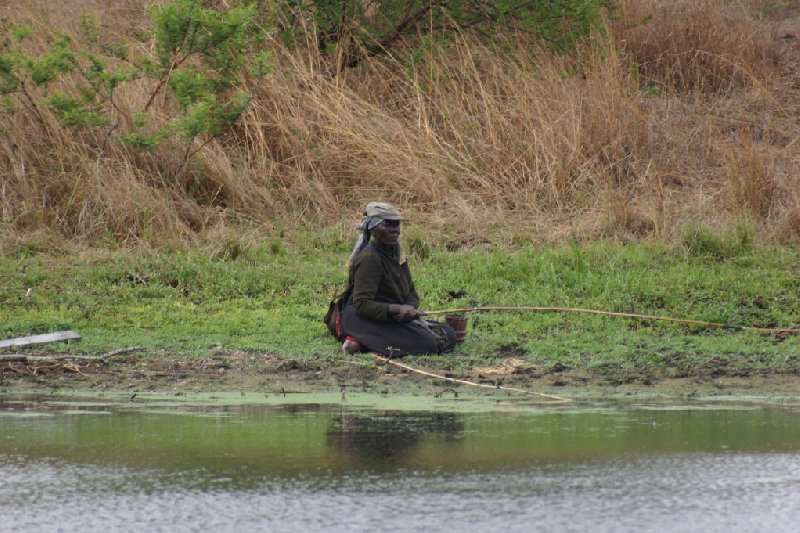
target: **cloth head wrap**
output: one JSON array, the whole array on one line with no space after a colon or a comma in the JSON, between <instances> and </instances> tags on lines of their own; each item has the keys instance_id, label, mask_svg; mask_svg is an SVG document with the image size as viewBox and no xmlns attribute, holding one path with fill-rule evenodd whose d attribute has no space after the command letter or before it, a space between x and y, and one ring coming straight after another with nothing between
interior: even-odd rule
<instances>
[{"instance_id":1,"label":"cloth head wrap","mask_svg":"<svg viewBox=\"0 0 800 533\"><path fill-rule=\"evenodd\" d=\"M355 229L362 232L356 242L348 262L348 267L351 266L356 256L369 244L371 237L371 231L378 225L385 220L407 220L395 207L390 204L379 202L370 202L366 207L364 213L364 217ZM398 245L398 258L400 264L404 263L406 259L402 246Z\"/></svg>"}]
</instances>

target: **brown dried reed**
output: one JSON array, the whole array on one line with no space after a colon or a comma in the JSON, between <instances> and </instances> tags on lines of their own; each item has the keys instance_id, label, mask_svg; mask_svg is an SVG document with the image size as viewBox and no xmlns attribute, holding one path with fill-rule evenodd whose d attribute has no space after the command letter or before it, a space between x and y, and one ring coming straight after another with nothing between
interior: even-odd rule
<instances>
[{"instance_id":1,"label":"brown dried reed","mask_svg":"<svg viewBox=\"0 0 800 533\"><path fill-rule=\"evenodd\" d=\"M333 76L327 60L310 47L288 50L273 43L276 67L232 132L205 145L190 165L181 164L185 146L169 142L150 155L122 148L112 139L119 131L76 132L60 126L43 104L41 91L15 95L16 114L4 114L0 142L0 229L16 238L44 230L93 244L126 242L159 246L219 233L219 228L261 228L356 218L362 204L375 198L398 203L443 240L467 243L490 241L512 243L562 239L567 236L678 239L688 224L722 228L735 220L749 220L764 241L785 241L800 238L797 164L800 152L794 125L800 113L798 86L787 82L797 45L778 34L796 23L797 5L775 20L758 18L755 1L730 3L722 0L622 0L621 18L609 24L610 33L566 55L554 56L509 34L489 46L467 35L458 35L450 46L431 49L412 66L401 48ZM23 6L0 7L0 16L73 33L80 13L93 12L107 35L121 36L145 27L144 0L122 2L26 0ZM139 81L124 88L116 97L121 131L154 88ZM168 97L155 103L165 121L172 111ZM59 89L73 90L66 81Z\"/></svg>"}]
</instances>

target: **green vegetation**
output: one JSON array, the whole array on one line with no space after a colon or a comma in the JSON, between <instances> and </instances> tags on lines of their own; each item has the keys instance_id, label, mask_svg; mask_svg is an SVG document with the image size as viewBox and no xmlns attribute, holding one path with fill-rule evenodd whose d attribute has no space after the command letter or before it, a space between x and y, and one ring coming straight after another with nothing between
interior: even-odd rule
<instances>
[{"instance_id":1,"label":"green vegetation","mask_svg":"<svg viewBox=\"0 0 800 533\"><path fill-rule=\"evenodd\" d=\"M295 234L279 246L269 242L206 251L165 252L124 250L52 257L21 248L15 256L0 259L0 337L75 328L85 338L78 344L53 345L54 349L95 353L138 344L168 357L182 351L201 358L220 348L276 352L279 356L333 364L341 361L338 343L328 336L321 319L330 298L342 287L350 241L342 239L338 229L315 235ZM525 246L513 251L492 246L449 252L437 247L427 249L426 258L412 256L412 267L426 310L495 305L530 305L587 308L658 315L725 323L737 326L796 327L800 325L800 252L729 244L727 257L691 254L688 248L651 244L627 245L613 243L573 244L548 248ZM408 362L441 369L485 366L510 357L522 359L544 370L560 369L611 376L620 380L662 376L739 375L764 372L791 373L797 370L800 335L766 334L578 314L499 312L470 315L467 339L452 356L407 358Z\"/></svg>"}]
</instances>

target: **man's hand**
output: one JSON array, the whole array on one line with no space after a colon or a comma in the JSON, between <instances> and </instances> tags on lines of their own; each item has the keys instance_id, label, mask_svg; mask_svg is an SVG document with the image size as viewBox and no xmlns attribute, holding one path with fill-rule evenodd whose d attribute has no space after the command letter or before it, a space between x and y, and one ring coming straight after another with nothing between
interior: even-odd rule
<instances>
[{"instance_id":1,"label":"man's hand","mask_svg":"<svg viewBox=\"0 0 800 533\"><path fill-rule=\"evenodd\" d=\"M400 322L408 322L417 318L420 316L419 310L410 305L402 304L390 304L388 309L389 314L396 320Z\"/></svg>"}]
</instances>

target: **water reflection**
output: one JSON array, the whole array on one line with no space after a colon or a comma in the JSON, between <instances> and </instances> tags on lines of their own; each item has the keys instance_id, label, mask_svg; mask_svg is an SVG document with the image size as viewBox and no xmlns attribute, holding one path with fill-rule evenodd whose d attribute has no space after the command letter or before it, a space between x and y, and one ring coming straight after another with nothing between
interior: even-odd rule
<instances>
[{"instance_id":1,"label":"water reflection","mask_svg":"<svg viewBox=\"0 0 800 533\"><path fill-rule=\"evenodd\" d=\"M452 445L459 442L458 437L463 436L465 425L462 415L451 413L423 413L413 414L398 412L378 412L371 414L343 411L331 417L330 426L327 432L327 442L336 449L350 456L351 462L372 464L377 463L400 462L412 455L423 439L434 439Z\"/></svg>"},{"instance_id":2,"label":"water reflection","mask_svg":"<svg viewBox=\"0 0 800 533\"><path fill-rule=\"evenodd\" d=\"M341 475L356 470L401 470L409 467L439 471L514 468L537 462L578 461L592 458L683 453L794 452L800 450L800 413L787 409L726 406L618 407L466 413L458 412L371 410L331 404L198 406L154 410L146 405L80 405L7 402L0 405L0 453L19 454L32 458L58 458L71 462L180 471L200 467L212 476L227 477L242 467L257 483L261 476L309 474Z\"/></svg>"}]
</instances>

